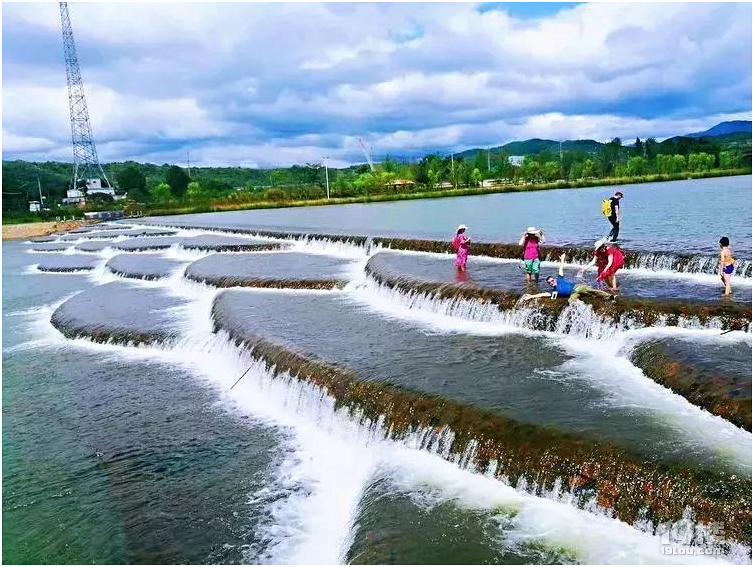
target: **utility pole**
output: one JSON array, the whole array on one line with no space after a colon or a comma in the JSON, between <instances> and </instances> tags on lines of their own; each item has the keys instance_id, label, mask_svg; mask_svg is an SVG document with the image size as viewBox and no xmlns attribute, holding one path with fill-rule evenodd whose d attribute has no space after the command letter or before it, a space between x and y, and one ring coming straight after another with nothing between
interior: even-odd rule
<instances>
[{"instance_id":1,"label":"utility pole","mask_svg":"<svg viewBox=\"0 0 754 567\"><path fill-rule=\"evenodd\" d=\"M487 157L488 172L491 171L490 153L490 151L488 148Z\"/></svg>"},{"instance_id":2,"label":"utility pole","mask_svg":"<svg viewBox=\"0 0 754 567\"><path fill-rule=\"evenodd\" d=\"M190 160L190 151L187 151L187 169L189 179L191 177Z\"/></svg>"},{"instance_id":3,"label":"utility pole","mask_svg":"<svg viewBox=\"0 0 754 567\"><path fill-rule=\"evenodd\" d=\"M329 159L326 155L323 160L324 162L326 181L326 197L328 201L330 198L329 179L327 161Z\"/></svg>"},{"instance_id":4,"label":"utility pole","mask_svg":"<svg viewBox=\"0 0 754 567\"><path fill-rule=\"evenodd\" d=\"M38 188L40 199L40 207L44 209L43 205L44 205L40 181L39 176L37 176L38 184Z\"/></svg>"},{"instance_id":5,"label":"utility pole","mask_svg":"<svg viewBox=\"0 0 754 567\"><path fill-rule=\"evenodd\" d=\"M454 155L452 151L451 153L451 173L453 180L455 189L456 188L457 190L457 184L454 171Z\"/></svg>"}]
</instances>

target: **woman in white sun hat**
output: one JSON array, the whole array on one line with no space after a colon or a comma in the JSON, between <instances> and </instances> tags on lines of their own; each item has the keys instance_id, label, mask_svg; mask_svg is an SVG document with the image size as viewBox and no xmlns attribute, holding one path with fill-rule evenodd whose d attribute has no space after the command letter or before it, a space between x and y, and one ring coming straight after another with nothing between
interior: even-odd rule
<instances>
[{"instance_id":1,"label":"woman in white sun hat","mask_svg":"<svg viewBox=\"0 0 754 567\"><path fill-rule=\"evenodd\" d=\"M471 238L466 235L465 233L467 229L466 225L460 224L457 228L456 236L455 237L451 244L452 249L457 253L456 262L457 271L464 272L466 269L466 265L470 246Z\"/></svg>"},{"instance_id":2,"label":"woman in white sun hat","mask_svg":"<svg viewBox=\"0 0 754 567\"><path fill-rule=\"evenodd\" d=\"M544 235L543 231L532 226L526 229L518 244L523 247L523 257L525 269L527 285L531 283L533 275L536 282L539 283L540 263L540 251L539 247L540 243L544 242Z\"/></svg>"}]
</instances>

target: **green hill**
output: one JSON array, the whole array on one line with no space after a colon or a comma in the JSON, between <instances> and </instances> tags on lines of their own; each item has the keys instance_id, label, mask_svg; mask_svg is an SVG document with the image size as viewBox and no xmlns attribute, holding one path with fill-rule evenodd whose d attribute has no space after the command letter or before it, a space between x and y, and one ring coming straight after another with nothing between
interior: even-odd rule
<instances>
[{"instance_id":1,"label":"green hill","mask_svg":"<svg viewBox=\"0 0 754 567\"><path fill-rule=\"evenodd\" d=\"M457 156L465 159L474 160L479 152L490 152L493 154L501 154L506 151L510 155L535 155L547 150L555 152L560 150L560 141L534 138L522 141L513 141L501 146L489 148L475 148L461 152ZM598 152L604 144L593 140L586 140L567 140L562 142L562 149L565 151L583 151L591 153Z\"/></svg>"}]
</instances>

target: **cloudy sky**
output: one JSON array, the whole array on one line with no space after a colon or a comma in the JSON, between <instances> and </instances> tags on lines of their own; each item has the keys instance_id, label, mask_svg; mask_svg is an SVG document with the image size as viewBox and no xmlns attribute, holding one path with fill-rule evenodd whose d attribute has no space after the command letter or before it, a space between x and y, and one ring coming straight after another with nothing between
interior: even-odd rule
<instances>
[{"instance_id":1,"label":"cloudy sky","mask_svg":"<svg viewBox=\"0 0 754 567\"><path fill-rule=\"evenodd\" d=\"M724 119L752 119L752 4L673 3L529 4L355 4L70 3L69 8L100 159L184 163L189 150L194 164L264 166L320 161L326 155L337 165L363 160L357 141L362 137L378 159L386 155L417 156L429 151L456 151L534 137L556 139L667 136L705 129ZM72 159L58 3L3 3L2 8L2 150L4 159Z\"/></svg>"}]
</instances>

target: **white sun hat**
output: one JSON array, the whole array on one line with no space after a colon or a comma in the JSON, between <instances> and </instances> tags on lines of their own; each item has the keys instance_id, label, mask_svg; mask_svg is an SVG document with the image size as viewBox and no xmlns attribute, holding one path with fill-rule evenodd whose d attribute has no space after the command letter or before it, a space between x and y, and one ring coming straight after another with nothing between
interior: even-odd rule
<instances>
[{"instance_id":1,"label":"white sun hat","mask_svg":"<svg viewBox=\"0 0 754 567\"><path fill-rule=\"evenodd\" d=\"M607 243L606 242L606 241L602 239L598 240L594 243L594 249L596 250L600 248Z\"/></svg>"},{"instance_id":2,"label":"white sun hat","mask_svg":"<svg viewBox=\"0 0 754 567\"><path fill-rule=\"evenodd\" d=\"M459 224L457 230L458 231L462 230L467 230L468 228L467 226L463 224Z\"/></svg>"},{"instance_id":3,"label":"white sun hat","mask_svg":"<svg viewBox=\"0 0 754 567\"><path fill-rule=\"evenodd\" d=\"M529 234L535 234L539 233L539 231L536 227L532 226L531 226L526 229L526 233Z\"/></svg>"}]
</instances>

